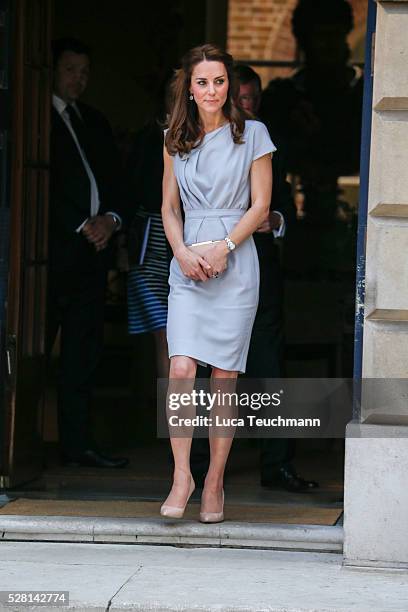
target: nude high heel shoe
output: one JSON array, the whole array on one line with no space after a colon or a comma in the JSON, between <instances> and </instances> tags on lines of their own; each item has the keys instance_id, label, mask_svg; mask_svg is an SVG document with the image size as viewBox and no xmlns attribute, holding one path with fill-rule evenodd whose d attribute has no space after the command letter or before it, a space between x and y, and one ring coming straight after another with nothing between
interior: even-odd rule
<instances>
[{"instance_id":1,"label":"nude high heel shoe","mask_svg":"<svg viewBox=\"0 0 408 612\"><path fill-rule=\"evenodd\" d=\"M205 523L214 523L223 522L224 520L224 514L223 510L224 506L224 489L222 492L222 508L221 512L200 512L200 522Z\"/></svg>"},{"instance_id":2,"label":"nude high heel shoe","mask_svg":"<svg viewBox=\"0 0 408 612\"><path fill-rule=\"evenodd\" d=\"M195 489L195 484L193 478L191 478L189 491L187 499L185 505L182 507L171 506L166 504L163 504L160 509L160 514L165 517L170 518L175 518L177 519L182 518L187 504L192 494Z\"/></svg>"}]
</instances>

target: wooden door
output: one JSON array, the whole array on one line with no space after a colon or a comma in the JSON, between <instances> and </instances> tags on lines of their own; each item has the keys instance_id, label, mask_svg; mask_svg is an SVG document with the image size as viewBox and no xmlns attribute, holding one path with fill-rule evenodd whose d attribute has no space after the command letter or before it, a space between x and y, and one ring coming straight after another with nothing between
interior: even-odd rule
<instances>
[{"instance_id":1,"label":"wooden door","mask_svg":"<svg viewBox=\"0 0 408 612\"><path fill-rule=\"evenodd\" d=\"M12 102L10 242L8 296L6 320L6 334L8 373L6 393L6 453L3 477L4 486L12 487L37 477L42 471L41 417L45 383L45 327L47 260L50 107L51 93L51 0L16 0L12 4Z\"/></svg>"}]
</instances>

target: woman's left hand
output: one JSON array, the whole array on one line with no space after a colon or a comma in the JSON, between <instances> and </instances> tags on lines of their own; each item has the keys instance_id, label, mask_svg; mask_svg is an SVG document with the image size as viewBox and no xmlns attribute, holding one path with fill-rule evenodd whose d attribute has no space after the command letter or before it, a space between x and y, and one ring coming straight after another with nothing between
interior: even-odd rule
<instances>
[{"instance_id":1,"label":"woman's left hand","mask_svg":"<svg viewBox=\"0 0 408 612\"><path fill-rule=\"evenodd\" d=\"M227 259L229 251L228 247L223 240L222 242L208 248L206 252L203 256L206 261L210 264L211 268L207 273L208 276L211 277L217 276L223 272L227 269Z\"/></svg>"}]
</instances>

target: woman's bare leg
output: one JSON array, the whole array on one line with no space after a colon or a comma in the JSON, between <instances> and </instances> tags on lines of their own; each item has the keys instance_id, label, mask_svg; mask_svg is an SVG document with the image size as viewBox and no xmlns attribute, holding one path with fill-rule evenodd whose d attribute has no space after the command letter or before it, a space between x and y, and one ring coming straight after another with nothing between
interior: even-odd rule
<instances>
[{"instance_id":1,"label":"woman's bare leg","mask_svg":"<svg viewBox=\"0 0 408 612\"><path fill-rule=\"evenodd\" d=\"M183 437L178 437L170 436L171 446L174 459L174 471L172 488L164 504L165 505L182 508L185 504L187 499L192 477L190 467L190 455L193 431L193 428L185 430ZM170 359L169 392L176 393L190 393L193 389L197 366L196 361L192 358L184 356L175 356Z\"/></svg>"},{"instance_id":2,"label":"woman's bare leg","mask_svg":"<svg viewBox=\"0 0 408 612\"><path fill-rule=\"evenodd\" d=\"M214 427L209 430L210 458L210 464L206 477L202 495L200 512L206 513L221 512L222 508L222 498L224 473L226 464L233 440L234 431L234 427L226 427L222 437L218 428ZM211 379L212 389L213 394L218 389L231 393L235 391L236 381L238 373L233 371L228 371L217 368L213 368ZM235 416L236 412L235 406L219 406L216 414L227 417Z\"/></svg>"}]
</instances>

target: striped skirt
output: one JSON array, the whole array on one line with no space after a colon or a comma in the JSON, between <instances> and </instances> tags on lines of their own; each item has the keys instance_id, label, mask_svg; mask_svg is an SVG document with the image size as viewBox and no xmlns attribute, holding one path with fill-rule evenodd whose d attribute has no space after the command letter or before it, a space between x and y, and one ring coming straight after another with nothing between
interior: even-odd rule
<instances>
[{"instance_id":1,"label":"striped skirt","mask_svg":"<svg viewBox=\"0 0 408 612\"><path fill-rule=\"evenodd\" d=\"M168 297L169 287L168 283L169 271L169 258L166 243L166 239L160 213L151 213L147 216L151 217L150 227L144 259L142 264L130 269L128 275L128 326L130 335L155 331L166 328L167 320Z\"/></svg>"}]
</instances>

